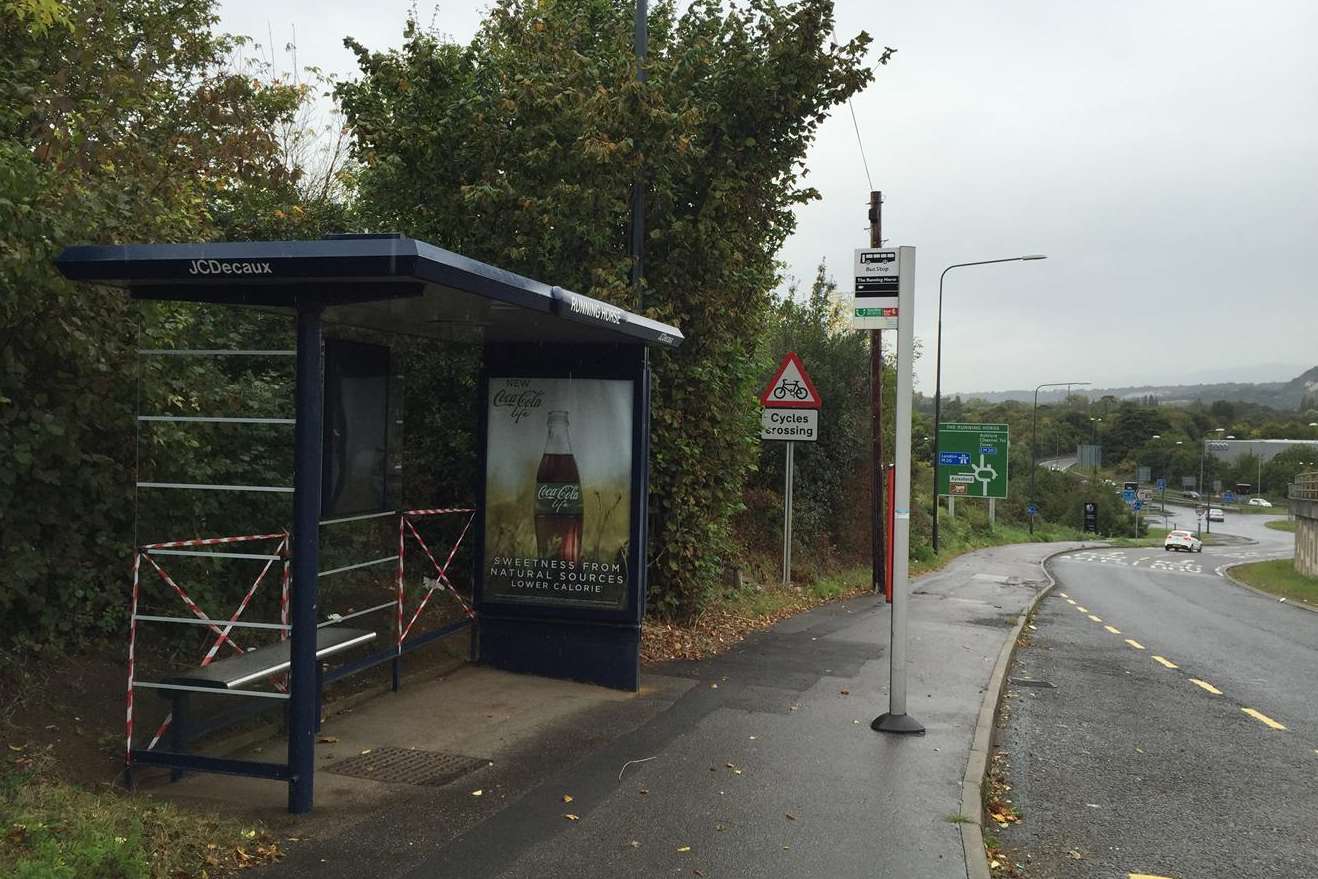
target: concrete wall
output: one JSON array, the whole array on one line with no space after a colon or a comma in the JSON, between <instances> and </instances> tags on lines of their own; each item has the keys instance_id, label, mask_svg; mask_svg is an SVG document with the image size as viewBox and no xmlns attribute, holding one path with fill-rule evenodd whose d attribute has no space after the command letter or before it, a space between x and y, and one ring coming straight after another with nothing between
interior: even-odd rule
<instances>
[{"instance_id":1,"label":"concrete wall","mask_svg":"<svg viewBox=\"0 0 1318 879\"><path fill-rule=\"evenodd\" d=\"M1296 526L1296 545L1295 566L1298 573L1313 577L1318 577L1318 501L1291 498L1290 503L1291 509L1295 516Z\"/></svg>"}]
</instances>

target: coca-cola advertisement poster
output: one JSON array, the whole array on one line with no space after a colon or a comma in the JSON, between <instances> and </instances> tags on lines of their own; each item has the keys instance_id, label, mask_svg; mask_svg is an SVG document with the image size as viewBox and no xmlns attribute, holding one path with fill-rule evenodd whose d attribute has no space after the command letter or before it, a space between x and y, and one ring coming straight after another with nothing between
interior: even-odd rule
<instances>
[{"instance_id":1,"label":"coca-cola advertisement poster","mask_svg":"<svg viewBox=\"0 0 1318 879\"><path fill-rule=\"evenodd\" d=\"M577 605L616 609L627 606L632 470L633 384L630 380L491 377L488 391L484 548L484 596L488 600Z\"/></svg>"}]
</instances>

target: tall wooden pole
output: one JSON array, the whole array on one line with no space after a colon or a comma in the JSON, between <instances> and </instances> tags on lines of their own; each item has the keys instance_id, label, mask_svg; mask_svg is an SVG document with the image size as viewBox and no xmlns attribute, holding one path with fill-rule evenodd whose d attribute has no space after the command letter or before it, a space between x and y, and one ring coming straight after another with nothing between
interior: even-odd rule
<instances>
[{"instance_id":1,"label":"tall wooden pole","mask_svg":"<svg viewBox=\"0 0 1318 879\"><path fill-rule=\"evenodd\" d=\"M885 467L884 463L882 422L883 392L882 330L870 330L872 465L872 586L874 593L886 595L886 549L884 507ZM868 216L870 224L870 248L882 247L881 225L882 195L877 191L871 191Z\"/></svg>"}]
</instances>

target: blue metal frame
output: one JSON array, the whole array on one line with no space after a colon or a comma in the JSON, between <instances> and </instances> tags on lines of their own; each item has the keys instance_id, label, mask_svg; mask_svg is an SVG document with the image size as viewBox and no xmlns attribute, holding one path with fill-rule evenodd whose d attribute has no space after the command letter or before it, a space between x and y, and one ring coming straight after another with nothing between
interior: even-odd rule
<instances>
[{"instance_id":1,"label":"blue metal frame","mask_svg":"<svg viewBox=\"0 0 1318 879\"><path fill-rule=\"evenodd\" d=\"M598 300L509 272L400 235L346 235L318 241L285 241L73 246L63 249L55 264L70 279L126 288L134 298L282 308L297 312L292 612L288 762L286 766L134 748L131 755L143 764L289 780L289 810L295 814L310 811L314 796L314 745L320 697L315 645L323 410L322 312L340 306L383 304L386 309L356 309L353 323L392 332L387 306L390 300L469 295L525 309L485 328L487 376L508 374L632 379L635 384L633 434L632 535L635 568L626 607L613 611L487 603L480 630L506 659L531 671L577 677L579 669L534 665L547 654L528 647L519 656L519 634L539 638L541 651L576 630L586 658L599 657L603 675L587 670L587 677L614 687L634 688L638 679L640 622L645 608L649 422L649 365L645 344L675 349L684 341L680 330ZM446 627L413 640L401 653L458 629ZM399 680L399 650L378 659L392 663L395 689ZM476 522L478 557L483 553L483 522ZM415 335L440 335L418 325ZM352 673L338 669L329 680Z\"/></svg>"},{"instance_id":2,"label":"blue metal frame","mask_svg":"<svg viewBox=\"0 0 1318 879\"><path fill-rule=\"evenodd\" d=\"M388 662L395 663L395 681L393 689L398 690L397 674L397 662L399 658L439 638L472 626L471 619L463 619L414 637L404 642L401 651L396 648L380 651L325 672L323 679L325 683L331 683L354 674Z\"/></svg>"},{"instance_id":3,"label":"blue metal frame","mask_svg":"<svg viewBox=\"0 0 1318 879\"><path fill-rule=\"evenodd\" d=\"M212 757L178 752L134 748L131 752L134 765L167 767L173 769L179 769L246 776L296 783L296 779L289 766L285 764Z\"/></svg>"},{"instance_id":4,"label":"blue metal frame","mask_svg":"<svg viewBox=\"0 0 1318 879\"><path fill-rule=\"evenodd\" d=\"M301 815L311 810L314 797L314 744L319 722L318 662L316 657L319 572L319 523L321 512L322 473L323 345L321 320L323 305L315 300L298 304L296 369L294 506L293 515L289 726L288 733L288 766L292 776L289 788L289 812Z\"/></svg>"}]
</instances>

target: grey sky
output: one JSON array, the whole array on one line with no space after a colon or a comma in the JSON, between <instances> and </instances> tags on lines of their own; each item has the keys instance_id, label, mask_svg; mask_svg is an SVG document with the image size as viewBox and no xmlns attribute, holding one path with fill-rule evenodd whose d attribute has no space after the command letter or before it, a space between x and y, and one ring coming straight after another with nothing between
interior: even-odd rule
<instances>
[{"instance_id":1,"label":"grey sky","mask_svg":"<svg viewBox=\"0 0 1318 879\"><path fill-rule=\"evenodd\" d=\"M1049 260L952 270L945 285L943 387L955 391L1019 388L1056 380L1091 380L1096 386L1207 380L1282 380L1318 363L1318 299L1311 279L1318 258L1318 74L1309 43L1318 29L1318 5L1292 0L1261 3L1121 0L1105 3L1062 3L1034 0L879 3L874 0L837 0L838 33L843 39L863 28L899 53L855 104L875 188L885 193L884 232L888 242L918 247L917 330L927 353L918 365L918 385L930 391L938 276L945 264L1040 252ZM799 211L799 229L782 254L790 273L808 281L820 259L847 286L853 247L867 244L865 209L868 190L850 117L844 107L825 124L809 158L810 177L824 199ZM340 39L349 33L373 48L397 45L410 0L222 1L222 28L284 43L295 24L301 62L346 75L355 71ZM435 26L463 41L473 33L485 4L464 0L436 7Z\"/></svg>"}]
</instances>

